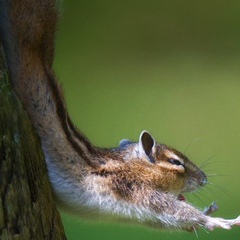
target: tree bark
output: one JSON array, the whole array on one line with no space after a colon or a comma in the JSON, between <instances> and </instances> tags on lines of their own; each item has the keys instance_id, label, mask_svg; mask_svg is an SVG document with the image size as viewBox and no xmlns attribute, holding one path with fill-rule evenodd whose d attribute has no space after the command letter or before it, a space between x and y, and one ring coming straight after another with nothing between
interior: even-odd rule
<instances>
[{"instance_id":1,"label":"tree bark","mask_svg":"<svg viewBox=\"0 0 240 240\"><path fill-rule=\"evenodd\" d=\"M5 240L52 239L57 240L66 239L59 212L57 211L55 203L53 199L51 187L48 178L46 166L39 139L35 133L28 117L16 95L14 93L9 82L9 78L3 51L0 42L0 195L0 239Z\"/></svg>"}]
</instances>

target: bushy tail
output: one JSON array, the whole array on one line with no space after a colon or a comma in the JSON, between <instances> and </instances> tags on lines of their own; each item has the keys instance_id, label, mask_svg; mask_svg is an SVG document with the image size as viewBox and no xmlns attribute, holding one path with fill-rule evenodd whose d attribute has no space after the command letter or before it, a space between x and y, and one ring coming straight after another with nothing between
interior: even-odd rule
<instances>
[{"instance_id":1,"label":"bushy tail","mask_svg":"<svg viewBox=\"0 0 240 240\"><path fill-rule=\"evenodd\" d=\"M53 60L54 48L54 38L58 15L57 7L54 0L0 0L0 34L3 45L9 66L10 74L13 75L13 79L15 79L15 74L19 75L20 72L15 70L17 68L20 70L22 66L27 67L25 60L30 58L33 60L37 59L46 65L46 66L51 68ZM28 58L25 58L26 54Z\"/></svg>"},{"instance_id":2,"label":"bushy tail","mask_svg":"<svg viewBox=\"0 0 240 240\"><path fill-rule=\"evenodd\" d=\"M54 51L54 44L55 34L58 17L58 3L53 0L0 0L0 32L6 56L13 88L21 100L41 140L46 159L51 162L69 159L83 159L91 165L91 161L87 159L89 154L95 154L95 149L85 136L76 129L69 118L61 88L56 80L52 67Z\"/></svg>"}]
</instances>

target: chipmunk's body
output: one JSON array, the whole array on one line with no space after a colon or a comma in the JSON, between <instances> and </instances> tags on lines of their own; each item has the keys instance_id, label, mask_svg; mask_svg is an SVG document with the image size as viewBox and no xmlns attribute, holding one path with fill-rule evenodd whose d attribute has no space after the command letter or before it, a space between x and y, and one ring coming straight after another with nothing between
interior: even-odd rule
<instances>
[{"instance_id":1,"label":"chipmunk's body","mask_svg":"<svg viewBox=\"0 0 240 240\"><path fill-rule=\"evenodd\" d=\"M238 221L212 218L187 203L183 199L182 193L192 191L207 183L206 175L181 153L165 145L156 143L149 133L145 131L140 135L139 142L134 143L127 140L122 141L117 149L103 149L95 147L83 134L78 131L69 118L61 89L55 78L52 67L54 48L54 35L58 15L54 0L14 0L10 1L0 0L0 31L14 89L22 101L40 138L45 156L50 179L54 193L59 204L73 212L81 214L105 214L123 218L128 218L156 228L163 227L188 229L197 226L201 226L211 229L216 227L229 228Z\"/></svg>"}]
</instances>

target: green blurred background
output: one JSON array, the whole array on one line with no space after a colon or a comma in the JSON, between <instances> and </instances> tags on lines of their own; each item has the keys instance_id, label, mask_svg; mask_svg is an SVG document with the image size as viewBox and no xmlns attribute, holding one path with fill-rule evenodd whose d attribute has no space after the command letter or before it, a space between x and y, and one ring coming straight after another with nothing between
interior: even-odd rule
<instances>
[{"instance_id":1,"label":"green blurred background","mask_svg":"<svg viewBox=\"0 0 240 240\"><path fill-rule=\"evenodd\" d=\"M216 200L221 209L214 215L229 218L236 217L240 212L240 146L240 1L173 1L145 0L99 1L95 0L85 1L65 1L62 5L63 12L58 33L55 67L58 76L63 85L70 114L77 126L98 146L111 147L118 145L119 140L126 138L137 140L141 131L145 129L151 132L156 140L170 145L184 152L195 162L200 165L207 161L203 168L209 175L209 185L195 194L188 194L188 201L202 208ZM62 212L65 229L69 240L88 239L140 240L149 239L196 239L195 233L151 231L142 227L103 223L88 222L81 218L74 218ZM201 230L197 232L200 239L240 239L240 228L236 227L230 231L218 229L209 234Z\"/></svg>"}]
</instances>

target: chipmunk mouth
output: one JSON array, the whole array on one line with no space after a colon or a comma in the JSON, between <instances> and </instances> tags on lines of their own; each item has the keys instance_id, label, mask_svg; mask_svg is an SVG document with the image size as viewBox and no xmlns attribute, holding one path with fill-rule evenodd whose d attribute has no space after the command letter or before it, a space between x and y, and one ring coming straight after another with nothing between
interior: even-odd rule
<instances>
[{"instance_id":1,"label":"chipmunk mouth","mask_svg":"<svg viewBox=\"0 0 240 240\"><path fill-rule=\"evenodd\" d=\"M184 201L185 203L186 199L184 196L185 195L179 194L177 198L179 201Z\"/></svg>"}]
</instances>

